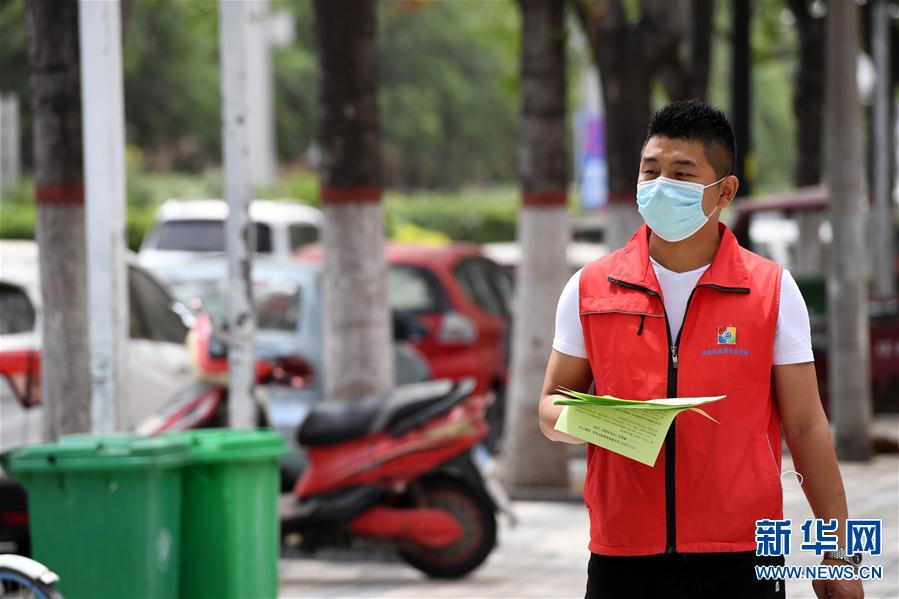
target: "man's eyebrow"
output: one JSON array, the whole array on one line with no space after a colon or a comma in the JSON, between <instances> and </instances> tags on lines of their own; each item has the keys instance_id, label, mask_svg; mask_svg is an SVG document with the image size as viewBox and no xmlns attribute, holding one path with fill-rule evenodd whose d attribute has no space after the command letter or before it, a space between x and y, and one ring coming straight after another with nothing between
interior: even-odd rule
<instances>
[{"instance_id":1,"label":"man's eyebrow","mask_svg":"<svg viewBox=\"0 0 899 599\"><path fill-rule=\"evenodd\" d=\"M680 165L696 167L697 165L695 162L689 159L679 159L672 162L672 164L676 165ZM659 162L657 158L651 155L649 156L645 156L641 158L641 162L646 163L657 163Z\"/></svg>"}]
</instances>

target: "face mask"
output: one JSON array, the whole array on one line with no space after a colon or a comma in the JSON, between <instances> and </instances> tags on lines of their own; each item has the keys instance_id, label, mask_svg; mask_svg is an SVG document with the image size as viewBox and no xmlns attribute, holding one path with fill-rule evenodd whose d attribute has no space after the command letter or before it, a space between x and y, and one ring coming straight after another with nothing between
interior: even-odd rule
<instances>
[{"instance_id":1,"label":"face mask","mask_svg":"<svg viewBox=\"0 0 899 599\"><path fill-rule=\"evenodd\" d=\"M713 212L707 216L702 208L703 189L721 182L726 176L709 185L672 179L665 176L637 183L637 199L638 211L652 231L665 241L676 242L688 238L704 226Z\"/></svg>"}]
</instances>

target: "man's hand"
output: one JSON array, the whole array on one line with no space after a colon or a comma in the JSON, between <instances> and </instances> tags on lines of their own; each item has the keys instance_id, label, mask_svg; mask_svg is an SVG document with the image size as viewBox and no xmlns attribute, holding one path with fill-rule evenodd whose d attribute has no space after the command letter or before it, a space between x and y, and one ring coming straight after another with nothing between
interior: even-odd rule
<instances>
[{"instance_id":1,"label":"man's hand","mask_svg":"<svg viewBox=\"0 0 899 599\"><path fill-rule=\"evenodd\" d=\"M860 580L814 580L812 584L815 594L818 599L863 599L864 595L862 583ZM849 564L839 560L824 559L821 565L832 566L844 566Z\"/></svg>"},{"instance_id":2,"label":"man's hand","mask_svg":"<svg viewBox=\"0 0 899 599\"><path fill-rule=\"evenodd\" d=\"M583 444L585 441L559 431L555 430L555 424L561 414L564 406L552 404L554 400L563 396L556 394L556 390L561 386L569 389L586 392L593 379L588 360L575 357L552 350L547 367L546 373L538 409L540 427L545 436L551 440L573 444Z\"/></svg>"}]
</instances>

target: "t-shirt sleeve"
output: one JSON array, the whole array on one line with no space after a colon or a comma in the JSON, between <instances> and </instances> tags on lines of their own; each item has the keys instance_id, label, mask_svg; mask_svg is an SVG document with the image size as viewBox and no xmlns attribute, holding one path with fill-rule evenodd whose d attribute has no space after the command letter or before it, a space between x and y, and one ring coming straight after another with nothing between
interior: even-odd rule
<instances>
[{"instance_id":1,"label":"t-shirt sleeve","mask_svg":"<svg viewBox=\"0 0 899 599\"><path fill-rule=\"evenodd\" d=\"M587 354L579 311L579 281L582 270L578 270L569 280L563 289L558 302L555 324L555 333L552 345L554 350L574 357L586 359Z\"/></svg>"},{"instance_id":2,"label":"t-shirt sleeve","mask_svg":"<svg viewBox=\"0 0 899 599\"><path fill-rule=\"evenodd\" d=\"M773 365L782 365L809 362L814 360L811 343L810 324L808 310L797 284L788 270L784 268L782 278L780 304L773 351Z\"/></svg>"}]
</instances>

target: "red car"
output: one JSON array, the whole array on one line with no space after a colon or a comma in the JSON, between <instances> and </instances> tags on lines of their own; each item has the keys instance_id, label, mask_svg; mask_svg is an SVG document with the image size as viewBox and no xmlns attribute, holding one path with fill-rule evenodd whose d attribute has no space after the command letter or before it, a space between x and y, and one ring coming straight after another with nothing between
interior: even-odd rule
<instances>
[{"instance_id":1,"label":"red car","mask_svg":"<svg viewBox=\"0 0 899 599\"><path fill-rule=\"evenodd\" d=\"M505 388L508 366L513 280L508 272L482 254L476 245L459 243L440 247L427 247L412 245L390 245L387 249L390 303L395 316L413 320L415 324L423 325L425 333L413 343L426 358L435 378L460 378L471 376L477 380L477 391L493 390L499 392Z\"/></svg>"},{"instance_id":2,"label":"red car","mask_svg":"<svg viewBox=\"0 0 899 599\"><path fill-rule=\"evenodd\" d=\"M493 391L497 398L487 415L492 430L486 444L493 450L501 433L505 390L509 365L513 279L510 273L483 255L476 244L453 243L436 247L410 244L388 244L386 251L390 267L388 279L389 299L394 318L416 332L409 340L427 361L434 379L474 377L477 384L475 392ZM322 248L317 244L300 250L297 255L302 260L320 260Z\"/></svg>"}]
</instances>

